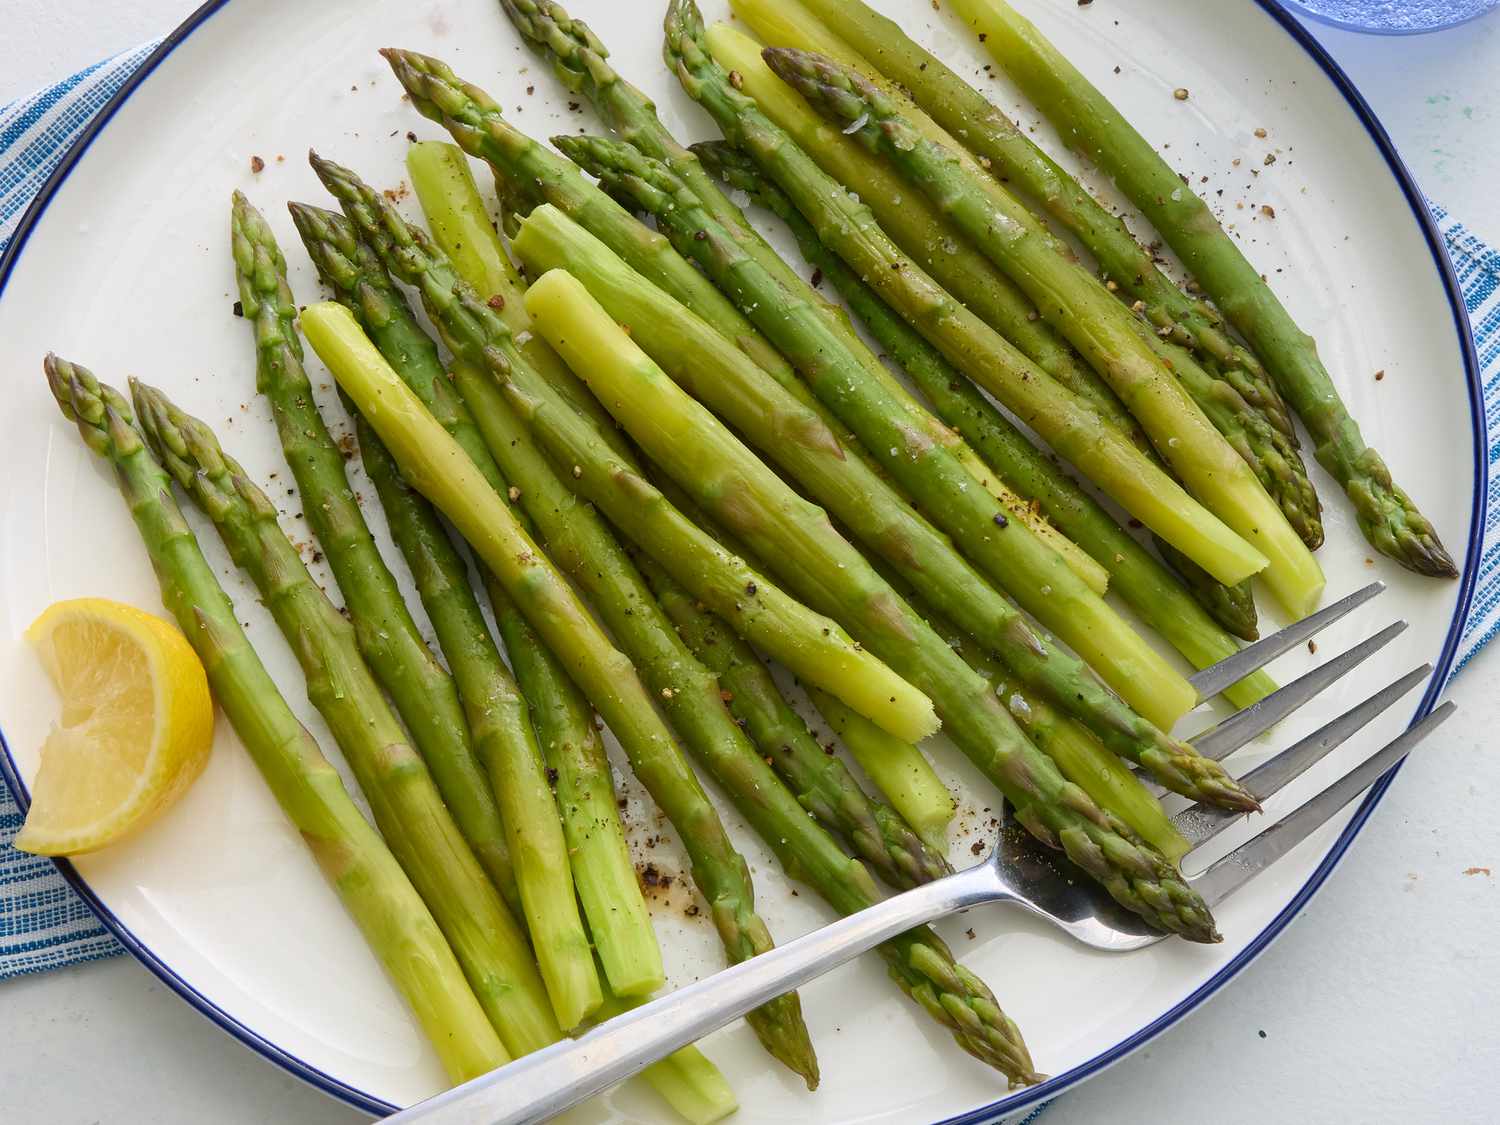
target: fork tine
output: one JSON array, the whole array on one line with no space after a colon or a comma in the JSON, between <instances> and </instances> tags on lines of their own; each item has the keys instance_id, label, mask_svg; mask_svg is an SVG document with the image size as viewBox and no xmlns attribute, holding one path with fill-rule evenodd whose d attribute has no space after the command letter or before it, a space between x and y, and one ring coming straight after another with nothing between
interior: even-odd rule
<instances>
[{"instance_id":1,"label":"fork tine","mask_svg":"<svg viewBox=\"0 0 1500 1125\"><path fill-rule=\"evenodd\" d=\"M1273 634L1247 646L1236 653L1190 677L1189 681L1197 691L1200 703L1256 671L1277 657L1304 642L1384 591L1386 585L1381 581L1375 581L1362 589Z\"/></svg>"},{"instance_id":2,"label":"fork tine","mask_svg":"<svg viewBox=\"0 0 1500 1125\"><path fill-rule=\"evenodd\" d=\"M1347 651L1189 740L1196 751L1204 757L1221 760L1259 735L1303 705L1387 644L1408 627L1407 623L1400 620Z\"/></svg>"},{"instance_id":3,"label":"fork tine","mask_svg":"<svg viewBox=\"0 0 1500 1125\"><path fill-rule=\"evenodd\" d=\"M1199 875L1190 878L1189 882L1211 906L1216 905L1267 866L1283 856L1381 777L1438 726L1455 712L1457 706L1450 701L1442 705L1359 766L1281 820L1217 861Z\"/></svg>"},{"instance_id":4,"label":"fork tine","mask_svg":"<svg viewBox=\"0 0 1500 1125\"><path fill-rule=\"evenodd\" d=\"M1262 764L1239 780L1260 802L1269 799L1374 719L1413 687L1427 678L1432 669L1430 664L1413 670L1300 741ZM1172 819L1179 831L1195 848L1213 837L1245 814L1200 802L1185 809Z\"/></svg>"}]
</instances>

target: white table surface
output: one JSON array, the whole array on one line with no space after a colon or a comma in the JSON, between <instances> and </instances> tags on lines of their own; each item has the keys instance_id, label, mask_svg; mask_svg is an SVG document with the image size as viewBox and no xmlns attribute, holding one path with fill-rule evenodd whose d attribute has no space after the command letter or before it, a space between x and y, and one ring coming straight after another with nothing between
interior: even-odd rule
<instances>
[{"instance_id":1,"label":"white table surface","mask_svg":"<svg viewBox=\"0 0 1500 1125\"><path fill-rule=\"evenodd\" d=\"M1500 723L1499 646L1476 660L1451 691L1461 714L1410 764L1330 881L1279 941L1212 1001L1106 1074L1063 1097L1049 1112L1046 1125L1281 1122L1493 1122L1500 1109L1500 887L1500 818L1493 814L1500 774L1491 734ZM365 1120L252 1054L206 1022L133 960L124 957L0 984L5 1043L0 1051L0 1112L8 1121L172 1125L180 1123L344 1123ZM1500 23L1500 14L1449 32L1417 38L1363 37L1312 26L1372 103L1426 192L1494 244L1500 242ZM0 74L0 103L166 31L192 9L184 0L117 0L113 3L6 0L3 20L9 44Z\"/></svg>"}]
</instances>

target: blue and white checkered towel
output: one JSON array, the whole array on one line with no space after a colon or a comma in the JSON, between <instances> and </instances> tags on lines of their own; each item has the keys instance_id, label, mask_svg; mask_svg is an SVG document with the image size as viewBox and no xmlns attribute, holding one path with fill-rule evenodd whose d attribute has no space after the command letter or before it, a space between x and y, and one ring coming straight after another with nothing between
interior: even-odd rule
<instances>
[{"instance_id":1,"label":"blue and white checkered towel","mask_svg":"<svg viewBox=\"0 0 1500 1125\"><path fill-rule=\"evenodd\" d=\"M17 851L10 844L23 819L13 797L0 780L0 979L109 955L121 949L49 862ZM4 250L26 207L81 130L155 47L154 42L100 63L52 87L0 109L0 255ZM1500 256L1437 207L1433 207L1468 303L1481 365L1490 449L1490 504L1473 610L1461 643L1458 669L1500 629L1500 435Z\"/></svg>"}]
</instances>

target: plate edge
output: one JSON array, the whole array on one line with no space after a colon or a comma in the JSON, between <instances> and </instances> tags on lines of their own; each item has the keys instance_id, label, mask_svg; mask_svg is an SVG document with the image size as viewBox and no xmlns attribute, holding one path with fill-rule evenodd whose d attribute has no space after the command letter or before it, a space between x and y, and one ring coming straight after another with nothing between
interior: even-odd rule
<instances>
[{"instance_id":1,"label":"plate edge","mask_svg":"<svg viewBox=\"0 0 1500 1125\"><path fill-rule=\"evenodd\" d=\"M1253 0L1263 12L1305 50L1342 95L1379 150L1421 228L1446 293L1459 338L1475 442L1474 489L1469 536L1455 612L1431 680L1411 719L1414 723L1430 712L1450 675L1473 596L1487 500L1488 480L1484 458L1484 419L1479 367L1466 307L1444 241L1419 188L1380 121L1351 80L1316 38L1277 0ZM1206 1001L1260 955L1316 893L1341 860L1400 770L1399 764L1375 784L1328 853L1294 897L1237 956L1192 993L1127 1039L1063 1074L994 1103L942 1121L939 1125L990 1125L1005 1116L1050 1099L1123 1059ZM365 1112L385 1116L398 1108L330 1075L278 1047L202 995L138 939L95 894L71 862L55 860L59 872L127 951L201 1014L257 1053L323 1092ZM52 171L24 212L0 261L0 298L20 256L52 197L114 115L163 60L230 0L207 0L164 38L100 109ZM30 800L0 727L0 772L24 812Z\"/></svg>"}]
</instances>

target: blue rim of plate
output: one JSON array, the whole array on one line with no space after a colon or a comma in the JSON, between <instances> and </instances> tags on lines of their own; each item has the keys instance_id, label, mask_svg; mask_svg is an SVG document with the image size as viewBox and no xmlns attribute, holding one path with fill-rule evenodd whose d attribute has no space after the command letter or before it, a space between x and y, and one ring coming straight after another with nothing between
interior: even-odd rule
<instances>
[{"instance_id":1,"label":"blue rim of plate","mask_svg":"<svg viewBox=\"0 0 1500 1125\"><path fill-rule=\"evenodd\" d=\"M1386 161L1424 235L1448 297L1464 363L1476 453L1470 531L1454 616L1430 682L1412 718L1412 723L1430 713L1449 676L1473 596L1487 495L1483 403L1478 361L1464 299L1441 235L1420 190L1370 106L1332 57L1278 0L1253 1L1312 57L1349 104ZM1232 979L1275 939L1328 878L1394 779L1399 763L1375 784L1329 852L1295 896L1244 950L1190 995L1131 1036L1075 1068L992 1104L943 1121L938 1125L987 1125L1025 1108L1041 1104L1125 1057L1186 1015ZM144 944L101 901L71 863L57 859L58 870L123 947L196 1010L251 1049L320 1090L360 1110L382 1116L399 1108L353 1087L282 1049L210 1001ZM0 297L19 257L54 194L124 102L177 47L230 0L207 0L161 42L99 111L38 192L22 218L0 263ZM24 810L30 798L0 729L0 771Z\"/></svg>"}]
</instances>

